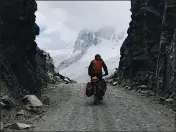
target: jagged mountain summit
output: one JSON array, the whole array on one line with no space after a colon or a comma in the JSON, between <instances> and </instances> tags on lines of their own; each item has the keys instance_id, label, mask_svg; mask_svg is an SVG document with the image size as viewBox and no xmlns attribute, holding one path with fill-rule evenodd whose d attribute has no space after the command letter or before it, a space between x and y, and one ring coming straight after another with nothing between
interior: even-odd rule
<instances>
[{"instance_id":1,"label":"jagged mountain summit","mask_svg":"<svg viewBox=\"0 0 176 132\"><path fill-rule=\"evenodd\" d=\"M94 32L92 31L90 31L86 29L82 30L81 30L78 35L77 39L74 45L74 49L73 53L78 52L76 51L81 51L82 53L86 52L87 48L93 45L97 45L98 43L98 38L96 37Z\"/></svg>"}]
</instances>

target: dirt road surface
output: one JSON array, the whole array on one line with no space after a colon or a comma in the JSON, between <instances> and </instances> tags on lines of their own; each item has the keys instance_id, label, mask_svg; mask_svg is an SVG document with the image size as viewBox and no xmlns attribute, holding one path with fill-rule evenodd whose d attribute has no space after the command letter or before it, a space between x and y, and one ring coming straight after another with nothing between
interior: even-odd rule
<instances>
[{"instance_id":1,"label":"dirt road surface","mask_svg":"<svg viewBox=\"0 0 176 132\"><path fill-rule=\"evenodd\" d=\"M93 104L93 97L89 98L85 96L85 84L63 84L58 86L56 86L53 91L52 89L48 94L51 98L55 100L55 103L51 105L49 109L46 114L39 121L34 124L35 126L34 130L39 131L175 131L175 120L174 113L170 110L161 105L151 101L150 99L141 96L134 92L126 92L121 89L109 85L104 99L103 104L97 106Z\"/></svg>"}]
</instances>

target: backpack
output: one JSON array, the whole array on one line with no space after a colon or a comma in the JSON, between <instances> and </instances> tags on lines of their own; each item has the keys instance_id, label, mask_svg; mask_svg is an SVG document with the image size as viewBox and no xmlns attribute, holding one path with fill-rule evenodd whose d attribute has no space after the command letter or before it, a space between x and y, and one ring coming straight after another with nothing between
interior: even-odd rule
<instances>
[{"instance_id":1,"label":"backpack","mask_svg":"<svg viewBox=\"0 0 176 132\"><path fill-rule=\"evenodd\" d=\"M104 96L105 94L106 88L107 90L107 85L105 80L103 79L99 81L98 84L98 89L100 93L101 96Z\"/></svg>"},{"instance_id":2,"label":"backpack","mask_svg":"<svg viewBox=\"0 0 176 132\"><path fill-rule=\"evenodd\" d=\"M86 88L86 93L87 97L89 97L93 95L93 91L92 84L91 82L88 82Z\"/></svg>"}]
</instances>

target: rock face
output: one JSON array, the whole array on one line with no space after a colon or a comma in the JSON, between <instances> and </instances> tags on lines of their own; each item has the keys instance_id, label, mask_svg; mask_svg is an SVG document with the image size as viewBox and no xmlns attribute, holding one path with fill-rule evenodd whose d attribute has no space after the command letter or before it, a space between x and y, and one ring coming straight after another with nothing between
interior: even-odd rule
<instances>
[{"instance_id":1,"label":"rock face","mask_svg":"<svg viewBox=\"0 0 176 132\"><path fill-rule=\"evenodd\" d=\"M161 1L155 0L131 0L131 10L132 14L131 17L132 19L129 25L130 26L127 32L128 35L121 47L121 56L119 64L118 77L120 81L127 79L131 80L131 81L143 84L152 84L154 91L161 94L163 93L172 94L176 89L176 23L176 0L159 0Z\"/></svg>"},{"instance_id":2,"label":"rock face","mask_svg":"<svg viewBox=\"0 0 176 132\"><path fill-rule=\"evenodd\" d=\"M37 4L35 0L17 0L13 1L5 0L1 0L0 3L0 70L0 80L6 82L11 92L16 96L29 93L35 95L40 96L41 92L41 88L43 85L47 77L46 71L47 67L47 55L43 54L41 50L37 46L35 39L36 35L39 35L39 28L35 21L36 16L34 14L37 9Z\"/></svg>"}]
</instances>

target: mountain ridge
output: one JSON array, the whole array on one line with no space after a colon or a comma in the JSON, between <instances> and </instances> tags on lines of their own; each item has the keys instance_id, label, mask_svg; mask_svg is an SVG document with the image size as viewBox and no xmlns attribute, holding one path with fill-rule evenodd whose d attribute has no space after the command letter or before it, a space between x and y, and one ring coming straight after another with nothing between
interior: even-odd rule
<instances>
[{"instance_id":1,"label":"mountain ridge","mask_svg":"<svg viewBox=\"0 0 176 132\"><path fill-rule=\"evenodd\" d=\"M120 57L120 51L119 53L117 49L120 49L121 45L123 42L126 36L125 32L124 31L120 32L114 30L114 32L110 32L109 31L110 35L106 34L101 37L100 35L98 36L95 35L94 38L92 37L93 35L96 31L89 33L90 32L83 33L83 35L78 36L79 41L81 41L81 39L83 43L80 43L83 45L79 45L78 49L73 49L75 50L69 58L61 62L61 63L65 63L58 66L60 66L57 70L63 75L75 80L78 82L85 82L89 81L89 78L87 74L87 69L89 65L91 60L94 59L95 54L100 54L107 65L109 72L109 74L112 74L118 66L118 62ZM91 43L92 41L90 38L89 40L87 36L85 37L84 34L91 35L88 37L98 41L95 41L98 43ZM84 35L84 37L81 38L79 37ZM88 40L90 41L84 41L84 39ZM77 42L79 42L78 41L74 41Z\"/></svg>"},{"instance_id":2,"label":"mountain ridge","mask_svg":"<svg viewBox=\"0 0 176 132\"><path fill-rule=\"evenodd\" d=\"M90 47L95 46L101 43L104 39L112 42L113 43L118 43L117 39L123 39L124 35L125 37L125 32L120 32L119 34L116 30L115 32L115 27L113 31L111 27L110 30L112 31L108 31L108 33L105 32L109 29L106 26L104 30L103 28L96 31L94 31L84 28L86 29L81 30L78 34L78 36L74 44L74 48L72 53L68 58L64 60L57 66L56 71L58 71L62 70L72 64L81 59ZM104 31L102 32L100 34L100 31ZM114 36L114 38L111 37ZM121 36L123 37L118 37Z\"/></svg>"}]
</instances>

